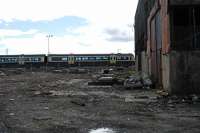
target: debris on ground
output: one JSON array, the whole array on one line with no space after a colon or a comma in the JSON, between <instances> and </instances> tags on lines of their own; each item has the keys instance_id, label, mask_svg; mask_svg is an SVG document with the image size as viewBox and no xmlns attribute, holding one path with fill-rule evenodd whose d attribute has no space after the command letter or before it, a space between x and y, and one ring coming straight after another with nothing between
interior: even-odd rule
<instances>
[{"instance_id":1,"label":"debris on ground","mask_svg":"<svg viewBox=\"0 0 200 133\"><path fill-rule=\"evenodd\" d=\"M144 73L142 73L142 79L143 87L148 89L152 88L153 84L152 81L148 75Z\"/></svg>"},{"instance_id":2,"label":"debris on ground","mask_svg":"<svg viewBox=\"0 0 200 133\"><path fill-rule=\"evenodd\" d=\"M138 89L139 87L139 89L143 88L142 80L140 76L132 76L130 77L124 81L124 84L125 88L130 89L134 88L132 89Z\"/></svg>"},{"instance_id":3,"label":"debris on ground","mask_svg":"<svg viewBox=\"0 0 200 133\"><path fill-rule=\"evenodd\" d=\"M6 74L7 74L6 78L0 78L0 133L82 133L87 133L91 131L109 131L104 129L110 129L117 132L122 133L146 132L151 133L187 132L200 133L200 95L196 94L179 96L180 95L170 95L166 92L162 90L158 91L154 89L125 89L124 85L118 85L119 81L122 82L131 76L133 78L141 81L142 87L140 88L145 88L142 75L138 79L138 74L133 72L131 68L123 68L124 70L119 71L115 68L107 74L103 74L101 70L110 69L111 68L92 68L83 68L89 73L79 74L68 73L70 68L66 68L64 73L64 68L58 69L59 68L45 70L29 71L27 70L19 74L12 73L6 69L0 70ZM97 85L89 86L87 83L91 81L112 82L114 80L118 80L114 85L106 86ZM62 70L62 73L54 73L53 70ZM4 132L7 128L10 132ZM13 71L19 71L14 69L13 69Z\"/></svg>"},{"instance_id":4,"label":"debris on ground","mask_svg":"<svg viewBox=\"0 0 200 133\"><path fill-rule=\"evenodd\" d=\"M4 72L0 71L0 76L6 76L6 74Z\"/></svg>"},{"instance_id":5,"label":"debris on ground","mask_svg":"<svg viewBox=\"0 0 200 133\"><path fill-rule=\"evenodd\" d=\"M156 93L161 96L164 97L170 96L169 95L169 93L164 90L158 90Z\"/></svg>"},{"instance_id":6,"label":"debris on ground","mask_svg":"<svg viewBox=\"0 0 200 133\"><path fill-rule=\"evenodd\" d=\"M70 74L84 74L88 73L88 70L87 69L79 68L70 68L69 71Z\"/></svg>"},{"instance_id":7,"label":"debris on ground","mask_svg":"<svg viewBox=\"0 0 200 133\"><path fill-rule=\"evenodd\" d=\"M118 80L116 78L110 77L100 77L96 80L91 82L88 82L88 85L95 85L99 86L97 85L104 86L105 85L106 86L111 85L111 86L115 84L118 84Z\"/></svg>"},{"instance_id":8,"label":"debris on ground","mask_svg":"<svg viewBox=\"0 0 200 133\"><path fill-rule=\"evenodd\" d=\"M33 120L40 121L46 120L50 120L52 118L48 116L41 116L39 117L33 117Z\"/></svg>"},{"instance_id":9,"label":"debris on ground","mask_svg":"<svg viewBox=\"0 0 200 133\"><path fill-rule=\"evenodd\" d=\"M6 127L6 124L0 120L0 133L10 133L8 131L8 127Z\"/></svg>"},{"instance_id":10,"label":"debris on ground","mask_svg":"<svg viewBox=\"0 0 200 133\"><path fill-rule=\"evenodd\" d=\"M130 89L148 89L152 88L153 84L149 76L145 74L138 73L136 74L135 74L129 77L129 78L124 81L124 84L125 88Z\"/></svg>"},{"instance_id":11,"label":"debris on ground","mask_svg":"<svg viewBox=\"0 0 200 133\"><path fill-rule=\"evenodd\" d=\"M51 72L56 73L63 73L63 70L54 70Z\"/></svg>"},{"instance_id":12,"label":"debris on ground","mask_svg":"<svg viewBox=\"0 0 200 133\"><path fill-rule=\"evenodd\" d=\"M70 101L72 103L76 105L82 106L86 106L86 105L83 101L82 99L74 99Z\"/></svg>"},{"instance_id":13,"label":"debris on ground","mask_svg":"<svg viewBox=\"0 0 200 133\"><path fill-rule=\"evenodd\" d=\"M103 69L103 74L109 74L110 72L110 70L109 69L105 69L104 71Z\"/></svg>"},{"instance_id":14,"label":"debris on ground","mask_svg":"<svg viewBox=\"0 0 200 133\"><path fill-rule=\"evenodd\" d=\"M51 91L35 91L34 94L34 96L49 96L53 94Z\"/></svg>"},{"instance_id":15,"label":"debris on ground","mask_svg":"<svg viewBox=\"0 0 200 133\"><path fill-rule=\"evenodd\" d=\"M14 113L9 113L10 116L14 116L16 114Z\"/></svg>"}]
</instances>

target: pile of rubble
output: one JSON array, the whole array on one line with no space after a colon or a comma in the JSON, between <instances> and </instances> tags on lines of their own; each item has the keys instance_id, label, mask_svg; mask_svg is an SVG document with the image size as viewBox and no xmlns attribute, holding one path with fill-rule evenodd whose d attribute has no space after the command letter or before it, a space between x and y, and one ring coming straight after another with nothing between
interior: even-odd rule
<instances>
[{"instance_id":1,"label":"pile of rubble","mask_svg":"<svg viewBox=\"0 0 200 133\"><path fill-rule=\"evenodd\" d=\"M93 81L88 83L88 85L99 85L103 86L108 85L121 85L128 89L137 89L144 88L148 89L152 88L153 84L150 78L150 77L145 74L136 73L131 76L124 78L123 78L112 73L113 69L104 69L99 75L95 76Z\"/></svg>"},{"instance_id":2,"label":"pile of rubble","mask_svg":"<svg viewBox=\"0 0 200 133\"><path fill-rule=\"evenodd\" d=\"M137 73L131 76L127 79L124 81L124 85L126 88L133 89L137 89L144 88L148 89L152 88L153 84L152 81L148 75L139 73Z\"/></svg>"},{"instance_id":3,"label":"pile of rubble","mask_svg":"<svg viewBox=\"0 0 200 133\"><path fill-rule=\"evenodd\" d=\"M80 68L71 68L67 69L63 68L64 69L60 68L62 69L58 69L50 70L54 73L64 73L77 74L87 74L88 73L88 69Z\"/></svg>"},{"instance_id":4,"label":"pile of rubble","mask_svg":"<svg viewBox=\"0 0 200 133\"><path fill-rule=\"evenodd\" d=\"M6 76L6 74L4 72L0 71L0 76Z\"/></svg>"}]
</instances>

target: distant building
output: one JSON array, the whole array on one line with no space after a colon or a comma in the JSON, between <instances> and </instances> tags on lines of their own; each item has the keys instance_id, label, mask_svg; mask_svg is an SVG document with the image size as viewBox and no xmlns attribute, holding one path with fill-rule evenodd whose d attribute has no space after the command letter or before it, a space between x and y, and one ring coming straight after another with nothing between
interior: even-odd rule
<instances>
[{"instance_id":1,"label":"distant building","mask_svg":"<svg viewBox=\"0 0 200 133\"><path fill-rule=\"evenodd\" d=\"M200 0L139 0L137 10L135 16L135 44L136 64L137 70L146 73L150 75L155 83L156 83L157 87L161 87L168 91L172 93L200 93Z\"/></svg>"}]
</instances>

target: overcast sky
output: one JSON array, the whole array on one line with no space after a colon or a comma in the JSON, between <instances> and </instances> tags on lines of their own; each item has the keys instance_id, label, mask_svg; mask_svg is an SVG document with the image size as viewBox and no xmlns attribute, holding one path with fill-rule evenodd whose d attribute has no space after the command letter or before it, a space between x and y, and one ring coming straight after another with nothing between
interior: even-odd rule
<instances>
[{"instance_id":1,"label":"overcast sky","mask_svg":"<svg viewBox=\"0 0 200 133\"><path fill-rule=\"evenodd\" d=\"M133 30L134 16L138 0L0 0L0 54L5 54L7 48L10 55L11 54L47 54L48 44L46 35L51 34L54 36L50 39L50 53L64 54L75 53L115 53L119 52L124 53L134 53L134 34Z\"/></svg>"}]
</instances>

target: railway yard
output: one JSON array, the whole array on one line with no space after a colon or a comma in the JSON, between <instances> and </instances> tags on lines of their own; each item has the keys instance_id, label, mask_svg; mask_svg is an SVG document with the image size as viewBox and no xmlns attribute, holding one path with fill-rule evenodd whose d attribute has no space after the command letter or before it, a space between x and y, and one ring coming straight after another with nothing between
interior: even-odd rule
<instances>
[{"instance_id":1,"label":"railway yard","mask_svg":"<svg viewBox=\"0 0 200 133\"><path fill-rule=\"evenodd\" d=\"M198 95L184 96L170 96L164 92L148 88L128 88L124 87L123 82L128 76L137 74L130 68L107 68L90 67L86 68L75 68L51 69L29 70L21 68L0 69L0 133L148 133L200 133L200 104ZM104 84L96 84L95 85L103 74Z\"/></svg>"}]
</instances>

